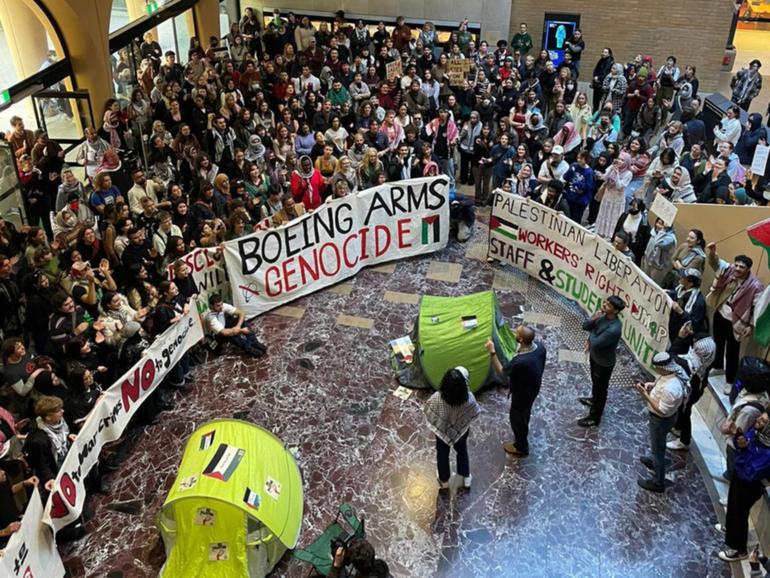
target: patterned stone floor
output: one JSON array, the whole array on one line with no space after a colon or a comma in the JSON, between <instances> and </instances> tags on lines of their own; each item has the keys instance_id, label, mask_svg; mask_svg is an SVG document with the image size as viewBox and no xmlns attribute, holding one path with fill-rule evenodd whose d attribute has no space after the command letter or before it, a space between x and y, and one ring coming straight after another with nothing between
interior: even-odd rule
<instances>
[{"instance_id":1,"label":"patterned stone floor","mask_svg":"<svg viewBox=\"0 0 770 578\"><path fill-rule=\"evenodd\" d=\"M487 230L482 224L465 247L454 243L441 253L359 273L341 288L320 292L256 320L255 326L271 352L259 361L246 360L231 350L205 364L193 389L179 398L176 410L164 414L158 424L130 433L131 452L118 473L111 475L112 495L89 500L96 513L83 540L61 548L67 566L74 577L145 578L156 576L164 558L154 519L175 477L184 442L196 426L216 417L237 416L272 430L289 445L299 447L305 486L305 516L300 545L309 544L331 520L340 501L348 501L366 517L369 537L396 577L554 577L695 578L731 576L728 566L715 558L721 539L713 529L714 509L693 458L674 457L671 488L664 496L639 490L635 480L644 471L637 458L647 449L647 416L637 394L628 385L640 371L624 349L613 378L606 416L600 429L585 431L574 424L583 413L575 398L588 392L589 382L582 347L581 315L575 306L515 272L490 266L484 261ZM421 408L429 392L418 390L405 401L391 394L395 386L387 356L387 341L410 332L418 309L416 295L461 295L494 287L503 312L512 324L524 320L533 325L549 351L543 390L533 410L530 457L519 461L505 456L500 444L510 438L506 392L492 389L479 395L483 413L473 426L470 441L473 490L440 495L437 491L433 437L426 428ZM425 278L435 261L461 265L461 276L456 283ZM308 568L287 556L274 571L273 576L307 577Z\"/></svg>"}]
</instances>

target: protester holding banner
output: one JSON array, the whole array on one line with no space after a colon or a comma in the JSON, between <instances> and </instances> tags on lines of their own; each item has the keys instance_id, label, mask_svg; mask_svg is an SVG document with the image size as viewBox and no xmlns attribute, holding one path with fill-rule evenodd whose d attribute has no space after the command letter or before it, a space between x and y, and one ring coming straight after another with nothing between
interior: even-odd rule
<instances>
[{"instance_id":1,"label":"protester holding banner","mask_svg":"<svg viewBox=\"0 0 770 578\"><path fill-rule=\"evenodd\" d=\"M590 332L584 348L589 354L592 388L591 397L580 397L579 402L589 408L589 414L585 417L578 420L578 425L585 427L599 426L607 400L610 379L616 362L616 351L622 335L622 325L617 315L625 308L625 304L618 296L610 296L603 304L601 310L593 315L590 319L583 323L583 329Z\"/></svg>"}]
</instances>

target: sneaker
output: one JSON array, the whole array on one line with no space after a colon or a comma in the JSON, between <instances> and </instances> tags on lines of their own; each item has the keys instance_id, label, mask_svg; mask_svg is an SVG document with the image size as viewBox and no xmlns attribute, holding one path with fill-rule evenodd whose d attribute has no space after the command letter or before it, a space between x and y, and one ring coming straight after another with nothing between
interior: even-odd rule
<instances>
[{"instance_id":1,"label":"sneaker","mask_svg":"<svg viewBox=\"0 0 770 578\"><path fill-rule=\"evenodd\" d=\"M589 416L577 420L577 425L584 427L591 427L598 426L599 422L593 418Z\"/></svg>"},{"instance_id":2,"label":"sneaker","mask_svg":"<svg viewBox=\"0 0 770 578\"><path fill-rule=\"evenodd\" d=\"M677 437L677 438L681 436L681 430L680 430L676 428L672 428L670 431L670 432L673 437Z\"/></svg>"},{"instance_id":3,"label":"sneaker","mask_svg":"<svg viewBox=\"0 0 770 578\"><path fill-rule=\"evenodd\" d=\"M689 444L683 444L679 439L675 439L677 440L667 441L666 447L671 450L680 451L684 451L689 450Z\"/></svg>"},{"instance_id":4,"label":"sneaker","mask_svg":"<svg viewBox=\"0 0 770 578\"><path fill-rule=\"evenodd\" d=\"M722 534L724 534L726 533L726 529L723 524L719 523L718 523L714 525L714 527L715 529Z\"/></svg>"},{"instance_id":5,"label":"sneaker","mask_svg":"<svg viewBox=\"0 0 770 578\"><path fill-rule=\"evenodd\" d=\"M593 399L590 397L579 397L578 399L579 403L585 406L590 407L593 405Z\"/></svg>"},{"instance_id":6,"label":"sneaker","mask_svg":"<svg viewBox=\"0 0 770 578\"><path fill-rule=\"evenodd\" d=\"M463 478L463 486L466 490L471 488L472 480L472 474L468 476Z\"/></svg>"},{"instance_id":7,"label":"sneaker","mask_svg":"<svg viewBox=\"0 0 770 578\"><path fill-rule=\"evenodd\" d=\"M729 383L725 383L725 384L722 391L723 391L724 395L725 395L729 396L732 392L733 386L733 384Z\"/></svg>"},{"instance_id":8,"label":"sneaker","mask_svg":"<svg viewBox=\"0 0 770 578\"><path fill-rule=\"evenodd\" d=\"M528 453L523 452L516 448L513 442L507 442L503 444L503 448L506 453L519 457L524 457L528 455Z\"/></svg>"},{"instance_id":9,"label":"sneaker","mask_svg":"<svg viewBox=\"0 0 770 578\"><path fill-rule=\"evenodd\" d=\"M744 551L743 552L733 549L728 548L719 552L718 557L722 560L727 562L731 562L740 561L748 558L748 553Z\"/></svg>"},{"instance_id":10,"label":"sneaker","mask_svg":"<svg viewBox=\"0 0 770 578\"><path fill-rule=\"evenodd\" d=\"M445 490L449 488L449 480L443 482L439 480L439 490Z\"/></svg>"},{"instance_id":11,"label":"sneaker","mask_svg":"<svg viewBox=\"0 0 770 578\"><path fill-rule=\"evenodd\" d=\"M647 479L639 478L636 483L642 488L648 491L659 493L665 492L665 486L660 484L656 481L652 479Z\"/></svg>"},{"instance_id":12,"label":"sneaker","mask_svg":"<svg viewBox=\"0 0 770 578\"><path fill-rule=\"evenodd\" d=\"M720 505L724 507L727 507L728 502L728 498L726 497L722 497L718 500Z\"/></svg>"},{"instance_id":13,"label":"sneaker","mask_svg":"<svg viewBox=\"0 0 770 578\"><path fill-rule=\"evenodd\" d=\"M651 470L654 470L654 464L652 458L647 456L643 456L641 457L640 458L640 462L647 468Z\"/></svg>"},{"instance_id":14,"label":"sneaker","mask_svg":"<svg viewBox=\"0 0 770 578\"><path fill-rule=\"evenodd\" d=\"M464 222L462 221L458 223L457 241L462 242L466 242L471 235L472 229Z\"/></svg>"}]
</instances>

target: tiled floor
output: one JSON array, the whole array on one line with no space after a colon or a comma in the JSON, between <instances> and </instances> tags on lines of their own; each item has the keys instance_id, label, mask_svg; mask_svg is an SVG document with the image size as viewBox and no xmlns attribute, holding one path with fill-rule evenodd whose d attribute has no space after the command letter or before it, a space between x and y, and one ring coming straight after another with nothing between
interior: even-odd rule
<instances>
[{"instance_id":1,"label":"tiled floor","mask_svg":"<svg viewBox=\"0 0 770 578\"><path fill-rule=\"evenodd\" d=\"M729 568L715 557L721 538L711 526L717 520L699 471L687 456L674 456L671 489L663 496L639 490L635 480L644 471L637 458L647 450L647 416L637 394L627 386L638 370L624 350L614 376L605 419L599 429L585 431L573 423L583 413L574 398L589 391L588 367L569 352L581 351L584 338L577 309L539 285L511 271L499 276L487 262L466 258L464 246L453 243L442 253L400 262L390 272L365 270L347 282L354 290L316 293L255 321L261 341L270 345L268 357L254 361L231 351L205 364L192 391L178 397L178 408L163 415L158 424L129 435L130 454L118 473L111 476L113 494L90 500L96 512L84 540L61 548L74 577L147 578L156 575L164 557L154 519L175 477L184 442L198 424L217 417L237 416L272 430L290 446L298 446L305 487L305 515L300 545L309 544L333 518L338 503L348 501L365 517L370 538L397 578L548 577L701 578L730 576ZM495 389L478 395L483 412L471 431L470 444L473 490L440 495L437 491L433 437L426 428L421 409L430 392L419 390L404 400L392 394L396 388L387 355L387 341L410 332L419 307L412 299L392 297L407 294L462 295L490 288L494 279L501 310L512 323L522 320L524 311L548 312L552 318L538 317L535 326L549 353L545 382L531 422L531 457L518 461L505 455L500 444L510 438L507 392ZM458 282L427 279L426 272L434 261L462 266ZM306 577L309 568L288 557L279 564L274 576ZM374 321L371 327L350 327L336 323L340 314ZM468 247L486 237L486 229L480 226Z\"/></svg>"}]
</instances>

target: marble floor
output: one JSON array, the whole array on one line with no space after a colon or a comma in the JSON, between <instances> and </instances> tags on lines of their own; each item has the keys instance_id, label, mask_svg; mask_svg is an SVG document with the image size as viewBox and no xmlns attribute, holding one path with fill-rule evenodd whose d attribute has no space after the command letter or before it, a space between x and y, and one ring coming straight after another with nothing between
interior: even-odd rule
<instances>
[{"instance_id":1,"label":"marble floor","mask_svg":"<svg viewBox=\"0 0 770 578\"><path fill-rule=\"evenodd\" d=\"M513 271L494 268L485 262L486 227L480 225L468 245L453 243L441 253L364 271L341 286L295 301L291 307L256 319L255 326L270 350L268 356L255 362L229 350L200 368L197 382L157 424L129 433L131 450L119 471L111 475L112 494L89 499L95 512L85 539L60 548L73 577L146 578L156 576L164 555L154 519L173 481L186 437L200 424L215 417L237 416L272 430L290 446L298 446L305 485L305 516L300 545L309 544L333 518L340 501L348 501L366 518L368 536L396 578L493 577L670 577L683 578L730 577L730 568L714 556L722 543L713 527L715 512L693 456L673 456L671 486L664 496L641 491L635 481L645 468L637 461L647 447L647 416L637 394L628 385L639 371L625 349L615 372L605 418L600 428L586 431L574 423L583 413L575 398L590 388L580 326L582 315L573 305ZM470 447L473 489L439 494L436 481L433 437L426 427L421 408L429 392L417 390L405 401L391 394L396 387L387 357L387 341L409 333L418 308L414 294L459 295L495 287L501 307L511 324L526 319L545 342L549 355L543 390L535 406L531 427L531 456L517 461L503 453L500 444L510 438L506 393L498 389L479 394L482 413L471 430ZM457 283L426 278L433 261L459 264L462 268ZM287 556L272 575L285 577L308 576L308 568Z\"/></svg>"}]
</instances>

